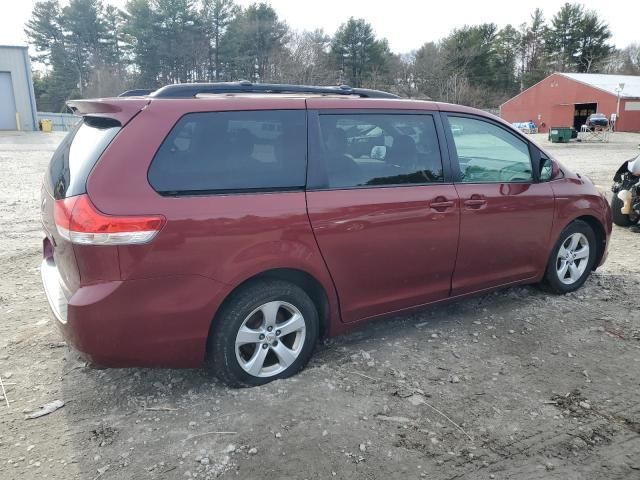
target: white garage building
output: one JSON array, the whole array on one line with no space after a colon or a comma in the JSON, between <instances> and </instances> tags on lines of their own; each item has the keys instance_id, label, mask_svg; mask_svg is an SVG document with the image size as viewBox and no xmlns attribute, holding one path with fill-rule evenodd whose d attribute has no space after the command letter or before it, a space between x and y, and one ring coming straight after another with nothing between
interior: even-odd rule
<instances>
[{"instance_id":1,"label":"white garage building","mask_svg":"<svg viewBox=\"0 0 640 480\"><path fill-rule=\"evenodd\" d=\"M0 130L37 130L37 115L30 60L28 54L27 46L18 46L0 45Z\"/></svg>"}]
</instances>

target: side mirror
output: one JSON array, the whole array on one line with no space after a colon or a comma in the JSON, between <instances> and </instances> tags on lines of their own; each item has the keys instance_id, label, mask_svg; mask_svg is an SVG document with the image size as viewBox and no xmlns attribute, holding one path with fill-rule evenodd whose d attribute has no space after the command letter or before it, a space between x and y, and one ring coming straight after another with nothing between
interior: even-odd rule
<instances>
[{"instance_id":1,"label":"side mirror","mask_svg":"<svg viewBox=\"0 0 640 480\"><path fill-rule=\"evenodd\" d=\"M550 181L553 177L553 161L543 155L540 160L540 168L539 179L541 182L545 182Z\"/></svg>"},{"instance_id":2,"label":"side mirror","mask_svg":"<svg viewBox=\"0 0 640 480\"><path fill-rule=\"evenodd\" d=\"M547 182L554 178L557 173L557 166L547 155L531 143L530 148L534 177L535 181L540 182Z\"/></svg>"}]
</instances>

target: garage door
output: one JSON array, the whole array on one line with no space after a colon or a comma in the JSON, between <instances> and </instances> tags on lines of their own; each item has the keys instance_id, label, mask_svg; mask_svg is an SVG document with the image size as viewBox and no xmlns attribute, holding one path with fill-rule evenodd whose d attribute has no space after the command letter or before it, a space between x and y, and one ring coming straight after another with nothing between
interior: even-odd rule
<instances>
[{"instance_id":1,"label":"garage door","mask_svg":"<svg viewBox=\"0 0 640 480\"><path fill-rule=\"evenodd\" d=\"M10 72L0 72L0 130L16 130L16 111L11 74Z\"/></svg>"}]
</instances>

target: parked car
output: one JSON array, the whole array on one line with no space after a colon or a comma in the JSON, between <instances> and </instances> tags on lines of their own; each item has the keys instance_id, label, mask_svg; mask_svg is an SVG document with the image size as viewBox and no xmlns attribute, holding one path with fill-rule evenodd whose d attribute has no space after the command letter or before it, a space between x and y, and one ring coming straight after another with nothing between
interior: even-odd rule
<instances>
[{"instance_id":1,"label":"parked car","mask_svg":"<svg viewBox=\"0 0 640 480\"><path fill-rule=\"evenodd\" d=\"M611 228L611 209L588 178L572 172L505 122L485 112L457 105L399 99L387 93L362 89L249 84L245 83L170 85L148 96L70 101L69 105L82 119L55 151L44 179L41 204L44 230L42 276L49 303L66 340L94 364L105 367L196 367L203 364L231 386L257 385L298 372L307 363L320 336L336 335L371 319L514 285L544 282L552 292L574 292L605 259ZM351 155L347 149L375 130L370 154Z\"/></svg>"},{"instance_id":2,"label":"parked car","mask_svg":"<svg viewBox=\"0 0 640 480\"><path fill-rule=\"evenodd\" d=\"M587 120L586 125L592 130L599 128L607 128L609 125L609 120L604 114L600 113L594 113L589 116Z\"/></svg>"}]
</instances>

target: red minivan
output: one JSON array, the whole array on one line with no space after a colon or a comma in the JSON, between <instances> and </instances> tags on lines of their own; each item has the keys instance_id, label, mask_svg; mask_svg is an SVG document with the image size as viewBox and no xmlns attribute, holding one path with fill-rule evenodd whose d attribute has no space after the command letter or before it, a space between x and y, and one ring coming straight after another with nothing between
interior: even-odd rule
<instances>
[{"instance_id":1,"label":"red minivan","mask_svg":"<svg viewBox=\"0 0 640 480\"><path fill-rule=\"evenodd\" d=\"M366 320L512 285L543 282L555 293L573 292L605 258L612 226L610 206L588 178L569 171L510 125L485 112L456 105L401 99L385 92L345 87L313 87L242 83L168 85L146 96L73 101L68 103L82 118L54 153L42 189L43 250L42 277L49 303L66 339L92 363L106 367L194 367L204 364L229 385L252 386L295 374L309 360L319 337L336 334Z\"/></svg>"}]
</instances>

